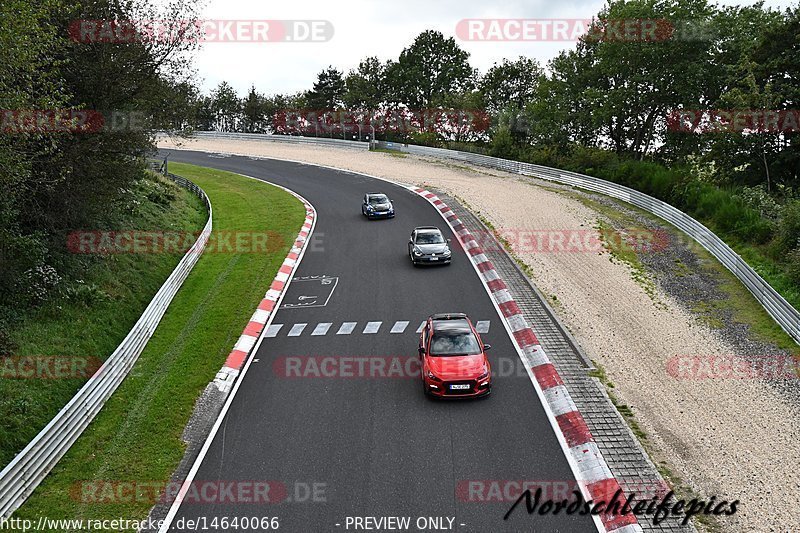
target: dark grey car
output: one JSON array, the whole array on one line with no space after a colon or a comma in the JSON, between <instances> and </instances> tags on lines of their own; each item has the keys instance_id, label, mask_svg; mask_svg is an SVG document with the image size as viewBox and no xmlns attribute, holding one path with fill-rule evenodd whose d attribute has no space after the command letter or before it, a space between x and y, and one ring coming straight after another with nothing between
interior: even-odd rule
<instances>
[{"instance_id":1,"label":"dark grey car","mask_svg":"<svg viewBox=\"0 0 800 533\"><path fill-rule=\"evenodd\" d=\"M368 219L383 218L393 218L395 214L392 202L390 200L385 194L379 193L368 193L363 197L362 204L362 214L366 216Z\"/></svg>"},{"instance_id":2,"label":"dark grey car","mask_svg":"<svg viewBox=\"0 0 800 533\"><path fill-rule=\"evenodd\" d=\"M422 226L414 229L410 237L408 244L408 253L411 260L414 265L425 264L450 264L452 254L449 246L449 239L445 239L442 233L437 227L429 226Z\"/></svg>"}]
</instances>

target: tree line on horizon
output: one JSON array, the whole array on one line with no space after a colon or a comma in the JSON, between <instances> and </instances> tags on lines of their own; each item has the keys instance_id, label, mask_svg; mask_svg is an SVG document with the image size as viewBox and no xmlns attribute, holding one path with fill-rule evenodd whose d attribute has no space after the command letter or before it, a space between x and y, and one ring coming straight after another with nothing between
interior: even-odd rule
<instances>
[{"instance_id":1,"label":"tree line on horizon","mask_svg":"<svg viewBox=\"0 0 800 533\"><path fill-rule=\"evenodd\" d=\"M464 110L489 116L488 127L376 131L376 138L463 150L586 173L633 187L668 202L703 221L731 243L754 247L778 268L774 281L796 305L800 302L800 74L800 5L783 11L765 8L763 1L747 6L714 6L706 0L612 0L595 16L597 21L634 20L682 21L695 25L690 33L651 41L643 39L605 39L589 33L543 66L529 56L502 60L482 74L470 65L468 54L455 39L433 29L422 32L394 59L364 58L348 73L331 65L319 72L311 88L292 94L266 94L253 85L241 98L225 80L207 95L190 85L182 86L165 117L166 128L178 129L297 134L357 138L356 130L336 129L336 121L347 114L369 116L395 110ZM289 131L284 127L285 111L333 111L332 127ZM737 126L725 113L738 110L755 121L752 128L709 128L709 123ZM781 117L779 127L766 128L756 120L762 110ZM698 121L685 124L684 117L698 117Z\"/></svg>"},{"instance_id":2,"label":"tree line on horizon","mask_svg":"<svg viewBox=\"0 0 800 533\"><path fill-rule=\"evenodd\" d=\"M65 253L66 232L79 228L114 228L130 214L132 191L142 180L158 129L179 132L207 130L297 134L281 124L287 110L324 110L356 113L466 110L486 118L478 127L376 131L378 138L471 151L582 172L628 185L665 200L697 217L730 242L755 246L778 267L777 287L800 304L800 134L795 132L687 133L669 128L672 110L754 109L797 110L800 106L800 5L781 12L762 5L717 7L704 0L613 0L597 14L598 19L654 19L703 21L702 31L692 39L631 40L583 38L543 66L531 58L502 59L482 74L470 65L470 56L455 39L432 29L419 34L392 60L367 57L347 73L332 64L318 73L311 87L293 94L268 94L268 88L251 87L242 97L225 81L206 95L199 89L190 62L197 44L176 31L169 40L90 43L70 39L70 28L79 20L193 20L200 13L195 0L169 0L156 6L146 0L49 0L42 2L10 0L0 3L0 109L4 112L0 142L0 356L7 352L7 325L60 291L67 281L78 278L89 258ZM7 131L6 111L27 109L112 110L148 116L145 127L76 131ZM305 129L301 134L338 136L339 130Z\"/></svg>"},{"instance_id":3,"label":"tree line on horizon","mask_svg":"<svg viewBox=\"0 0 800 533\"><path fill-rule=\"evenodd\" d=\"M393 138L419 144L446 146L469 142L474 149L502 157L525 160L547 159L548 152L601 151L632 160L652 159L672 165L688 163L722 183L763 186L771 192L797 187L800 168L800 124L792 131L767 131L748 134L726 131L695 133L680 131L670 119L684 111L749 110L797 111L800 106L800 6L783 12L765 9L763 5L715 7L705 0L635 1L612 1L597 16L597 20L703 20L702 31L687 39L639 40L606 40L583 36L572 50L563 51L544 68L533 58L502 59L482 75L469 64L469 55L454 39L434 30L423 31L394 59L384 61L368 56L347 74L331 65L319 72L312 88L292 94L263 94L253 85L241 98L226 80L205 95L192 85L179 86L171 109L165 109L164 127L256 133L281 133L281 115L287 111L362 113L368 117L385 110L429 111L439 109L485 113L492 118L490 128L478 128L465 135L446 130L405 131ZM304 134L334 136L342 132L329 130ZM792 128L792 120L780 124ZM389 131L377 137L393 137Z\"/></svg>"}]
</instances>

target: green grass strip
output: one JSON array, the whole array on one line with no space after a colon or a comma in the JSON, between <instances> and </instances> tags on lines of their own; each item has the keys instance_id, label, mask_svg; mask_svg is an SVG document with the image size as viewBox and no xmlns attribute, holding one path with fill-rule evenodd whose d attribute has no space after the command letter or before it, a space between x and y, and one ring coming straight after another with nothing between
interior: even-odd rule
<instances>
[{"instance_id":1,"label":"green grass strip","mask_svg":"<svg viewBox=\"0 0 800 533\"><path fill-rule=\"evenodd\" d=\"M279 241L280 246L268 246L268 253L217 252L204 254L176 296L161 323L131 373L92 424L15 516L35 520L39 517L102 519L124 518L144 519L154 501L147 496L127 502L85 503L80 491L88 484L131 482L141 484L167 481L183 456L185 448L181 436L198 397L217 372L272 281L296 237L305 217L305 210L301 202L281 189L230 173L189 165L172 163L169 171L190 179L203 188L211 200L214 212L214 232L261 232ZM117 500L113 494L106 499Z\"/></svg>"},{"instance_id":2,"label":"green grass strip","mask_svg":"<svg viewBox=\"0 0 800 533\"><path fill-rule=\"evenodd\" d=\"M57 357L62 361L71 359L78 363L95 363L105 360L125 337L160 287L184 254L178 253L147 253L79 254L71 258L78 266L73 267L80 281L69 279L62 281L64 296L53 295L44 306L31 311L9 333L18 346L13 356L36 358ZM90 376L90 364L86 364L86 372L74 372L75 378L42 379L20 378L13 359L4 362L0 386L0 463L5 467L74 395ZM199 232L207 221L207 210L199 198L165 178L152 174L135 186L131 193L130 209L125 211L112 229L121 230ZM67 250L66 238L62 245Z\"/></svg>"}]
</instances>

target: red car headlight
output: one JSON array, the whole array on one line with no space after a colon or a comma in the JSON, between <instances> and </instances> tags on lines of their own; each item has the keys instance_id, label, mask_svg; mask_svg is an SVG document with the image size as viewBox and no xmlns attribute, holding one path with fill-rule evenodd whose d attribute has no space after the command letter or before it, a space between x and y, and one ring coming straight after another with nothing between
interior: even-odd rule
<instances>
[{"instance_id":1,"label":"red car headlight","mask_svg":"<svg viewBox=\"0 0 800 533\"><path fill-rule=\"evenodd\" d=\"M427 378L433 381L443 381L435 375L429 370L427 372Z\"/></svg>"}]
</instances>

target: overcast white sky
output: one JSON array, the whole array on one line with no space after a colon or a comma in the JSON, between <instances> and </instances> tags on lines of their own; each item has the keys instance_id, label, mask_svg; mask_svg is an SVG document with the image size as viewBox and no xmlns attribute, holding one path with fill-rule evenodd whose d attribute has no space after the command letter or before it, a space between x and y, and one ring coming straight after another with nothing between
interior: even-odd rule
<instances>
[{"instance_id":1,"label":"overcast white sky","mask_svg":"<svg viewBox=\"0 0 800 533\"><path fill-rule=\"evenodd\" d=\"M495 6L485 0L404 0L392 2L380 0L285 0L280 2L265 0L208 0L201 17L208 19L263 19L272 20L321 19L330 21L336 31L331 41L323 43L205 43L197 54L195 64L202 88L208 91L224 80L229 82L242 96L253 83L263 94L290 93L310 88L320 70L331 65L345 72L357 66L362 58L373 55L383 60L397 58L402 49L408 46L416 35L427 29L435 29L454 37L457 21L468 18L583 19L593 17L606 3L602 0L502 0ZM560 51L575 46L570 42L468 42L459 40L459 44L469 52L471 65L484 72L495 62L524 55L538 59L543 65ZM780 9L797 4L798 0L766 0L766 6ZM756 3L743 0L721 0L720 5L749 5Z\"/></svg>"}]
</instances>

